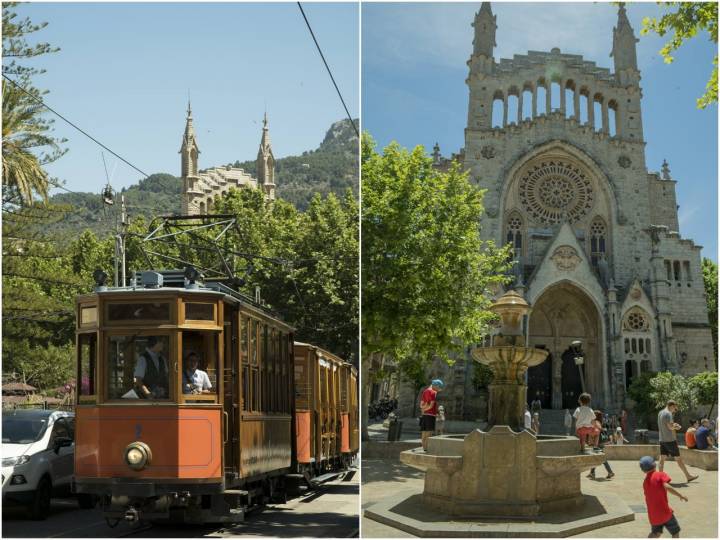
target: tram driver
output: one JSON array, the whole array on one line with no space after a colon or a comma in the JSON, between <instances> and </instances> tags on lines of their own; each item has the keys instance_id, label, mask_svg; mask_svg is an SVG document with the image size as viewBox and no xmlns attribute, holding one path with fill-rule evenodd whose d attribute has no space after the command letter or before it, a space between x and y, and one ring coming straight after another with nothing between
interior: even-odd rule
<instances>
[{"instance_id":1,"label":"tram driver","mask_svg":"<svg viewBox=\"0 0 720 540\"><path fill-rule=\"evenodd\" d=\"M169 375L167 361L161 353L163 352L164 342L155 336L149 336L147 340L147 345L145 351L139 355L138 359L134 372L134 383L139 397L145 399L151 398L160 399L167 398L168 394L167 390L168 386Z\"/></svg>"},{"instance_id":2,"label":"tram driver","mask_svg":"<svg viewBox=\"0 0 720 540\"><path fill-rule=\"evenodd\" d=\"M183 394L190 394L210 393L212 386L208 374L199 368L199 360L198 356L195 352L191 352L185 357L183 375Z\"/></svg>"}]
</instances>

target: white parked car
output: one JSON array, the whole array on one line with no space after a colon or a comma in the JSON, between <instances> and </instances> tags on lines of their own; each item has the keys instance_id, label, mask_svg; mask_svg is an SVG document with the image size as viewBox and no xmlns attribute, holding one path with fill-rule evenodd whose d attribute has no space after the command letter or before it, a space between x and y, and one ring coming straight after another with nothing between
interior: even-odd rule
<instances>
[{"instance_id":1,"label":"white parked car","mask_svg":"<svg viewBox=\"0 0 720 540\"><path fill-rule=\"evenodd\" d=\"M20 504L29 508L32 519L44 519L49 515L51 498L55 495L69 495L74 468L74 412L34 409L16 409L2 411L2 505ZM80 498L81 507L90 507L94 501Z\"/></svg>"}]
</instances>

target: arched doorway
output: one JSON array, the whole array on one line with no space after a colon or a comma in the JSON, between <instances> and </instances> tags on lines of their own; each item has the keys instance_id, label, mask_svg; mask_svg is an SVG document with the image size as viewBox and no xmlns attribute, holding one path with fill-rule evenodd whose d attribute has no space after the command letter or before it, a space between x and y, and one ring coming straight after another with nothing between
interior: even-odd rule
<instances>
[{"instance_id":1,"label":"arched doorway","mask_svg":"<svg viewBox=\"0 0 720 540\"><path fill-rule=\"evenodd\" d=\"M585 361L583 368L586 391L595 394L594 403L604 402L603 351L603 342L602 317L592 299L579 287L568 282L562 282L545 290L534 303L529 322L529 342L531 346L542 347L551 352L545 363L528 369L528 400L532 401L539 390L543 404L555 409L576 407L578 397L582 390L579 371L570 348L571 343L576 340L582 341Z\"/></svg>"}]
</instances>

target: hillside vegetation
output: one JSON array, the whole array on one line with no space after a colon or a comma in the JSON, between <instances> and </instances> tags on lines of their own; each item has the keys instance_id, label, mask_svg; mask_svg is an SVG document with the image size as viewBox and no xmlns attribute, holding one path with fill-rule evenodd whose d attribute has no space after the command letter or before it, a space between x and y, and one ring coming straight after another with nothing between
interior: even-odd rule
<instances>
[{"instance_id":1,"label":"hillside vegetation","mask_svg":"<svg viewBox=\"0 0 720 540\"><path fill-rule=\"evenodd\" d=\"M290 202L300 211L306 211L314 194L319 193L323 197L332 192L340 198L349 187L357 197L358 189L358 139L348 119L333 123L318 148L304 152L299 156L289 156L276 159L277 196ZM51 197L51 203L68 206L68 215L54 227L65 238L72 237L89 228L100 237L114 230L119 201L111 208L104 205L100 193L60 193ZM159 172L123 190L130 218L143 216L149 220L160 214L179 214L181 210L181 179L171 174ZM227 165L243 168L254 176L256 172L256 162L252 161L236 161Z\"/></svg>"}]
</instances>

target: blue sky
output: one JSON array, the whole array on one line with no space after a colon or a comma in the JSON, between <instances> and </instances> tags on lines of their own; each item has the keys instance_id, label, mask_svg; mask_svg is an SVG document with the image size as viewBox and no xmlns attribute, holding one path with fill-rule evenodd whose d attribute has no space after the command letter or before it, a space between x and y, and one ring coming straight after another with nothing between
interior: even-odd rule
<instances>
[{"instance_id":1,"label":"blue sky","mask_svg":"<svg viewBox=\"0 0 720 540\"><path fill-rule=\"evenodd\" d=\"M29 16L34 23L47 21L49 25L35 36L61 48L60 52L39 58L35 65L48 71L34 80L39 88L49 89L47 103L149 175L158 171L179 175L179 150L184 127L189 91L200 152L200 168L256 158L260 138L263 112L267 104L271 138L276 157L296 154L318 147L331 123L346 116L296 4L100 3L34 3L17 6L18 17ZM302 5L354 119L359 115L359 10L356 3L308 4ZM58 119L55 124L57 136L68 138L69 153L48 168L51 175L66 181L69 190L99 192L106 182L100 147ZM109 172L115 170L111 184L117 189L136 183L141 175L106 152Z\"/></svg>"},{"instance_id":2,"label":"blue sky","mask_svg":"<svg viewBox=\"0 0 720 540\"><path fill-rule=\"evenodd\" d=\"M471 22L481 3L376 4L367 2L363 5L362 52L362 126L373 135L381 147L394 140L409 148L420 143L428 149L437 141L444 156L456 152L464 145L468 94L465 81L473 36ZM647 166L652 171L659 171L664 158L668 160L672 176L676 180L681 234L703 246L703 256L717 260L718 106L702 110L695 109L695 99L703 93L717 46L705 34L691 40L677 52L673 65L664 64L658 52L664 43L663 37L639 35L643 16L660 16L660 7L654 3L628 4L628 16L638 38L638 61L642 77L643 98L642 107ZM506 3L492 2L493 13L497 15L496 60L533 50L546 51L558 46L564 53L580 54L602 67L612 68L612 29L617 21L617 6L604 3Z\"/></svg>"}]
</instances>

